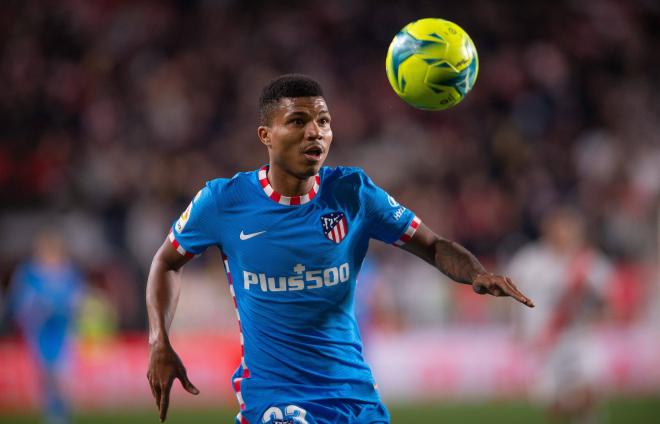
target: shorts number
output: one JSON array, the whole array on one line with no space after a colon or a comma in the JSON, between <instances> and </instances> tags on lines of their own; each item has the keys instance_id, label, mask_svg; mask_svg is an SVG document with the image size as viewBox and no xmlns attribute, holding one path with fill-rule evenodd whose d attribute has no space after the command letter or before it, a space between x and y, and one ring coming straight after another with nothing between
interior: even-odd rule
<instances>
[{"instance_id":1,"label":"shorts number","mask_svg":"<svg viewBox=\"0 0 660 424\"><path fill-rule=\"evenodd\" d=\"M267 423L271 420L273 419L278 420L283 420L283 414L281 409L276 407L270 407L265 411L263 415L262 420L263 423Z\"/></svg>"},{"instance_id":2,"label":"shorts number","mask_svg":"<svg viewBox=\"0 0 660 424\"><path fill-rule=\"evenodd\" d=\"M292 417L295 423L300 424L308 424L306 420L305 421L306 412L305 410L295 405L288 405L285 409L286 415Z\"/></svg>"},{"instance_id":3,"label":"shorts number","mask_svg":"<svg viewBox=\"0 0 660 424\"><path fill-rule=\"evenodd\" d=\"M303 409L295 405L288 405L285 409L285 413L288 417L292 418L294 423L299 424L309 424L305 419L306 415L306 411ZM272 420L284 420L284 415L281 409L277 407L269 407L264 413L262 419L262 423L267 423Z\"/></svg>"}]
</instances>

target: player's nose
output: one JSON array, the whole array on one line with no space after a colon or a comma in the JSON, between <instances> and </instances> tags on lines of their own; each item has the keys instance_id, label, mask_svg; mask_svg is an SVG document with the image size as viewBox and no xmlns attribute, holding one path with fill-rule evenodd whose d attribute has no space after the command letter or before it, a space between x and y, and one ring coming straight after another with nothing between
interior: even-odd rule
<instances>
[{"instance_id":1,"label":"player's nose","mask_svg":"<svg viewBox=\"0 0 660 424\"><path fill-rule=\"evenodd\" d=\"M311 121L307 123L305 130L305 138L309 140L317 140L322 138L320 128L316 122L312 121Z\"/></svg>"}]
</instances>

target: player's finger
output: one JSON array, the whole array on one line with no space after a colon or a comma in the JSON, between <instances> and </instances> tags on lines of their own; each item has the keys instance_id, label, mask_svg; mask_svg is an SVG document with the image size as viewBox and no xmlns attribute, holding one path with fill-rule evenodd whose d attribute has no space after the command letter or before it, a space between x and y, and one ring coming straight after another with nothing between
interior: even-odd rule
<instances>
[{"instance_id":1,"label":"player's finger","mask_svg":"<svg viewBox=\"0 0 660 424\"><path fill-rule=\"evenodd\" d=\"M525 302L525 298L521 293L517 292L517 291L513 285L509 283L508 279L504 278L503 278L501 283L500 286L505 295L511 297L524 304Z\"/></svg>"},{"instance_id":2,"label":"player's finger","mask_svg":"<svg viewBox=\"0 0 660 424\"><path fill-rule=\"evenodd\" d=\"M170 379L165 385L162 390L159 407L160 413L160 421L163 422L166 420L167 413L169 405L169 396L172 385L172 379Z\"/></svg>"},{"instance_id":3,"label":"player's finger","mask_svg":"<svg viewBox=\"0 0 660 424\"><path fill-rule=\"evenodd\" d=\"M154 386L150 378L149 381L149 385L152 395L158 403L158 397L155 390Z\"/></svg>"},{"instance_id":4,"label":"player's finger","mask_svg":"<svg viewBox=\"0 0 660 424\"><path fill-rule=\"evenodd\" d=\"M154 394L156 404L158 409L160 410L160 406L161 390L160 386L158 382L154 382L151 386Z\"/></svg>"},{"instance_id":5,"label":"player's finger","mask_svg":"<svg viewBox=\"0 0 660 424\"><path fill-rule=\"evenodd\" d=\"M507 286L511 292L511 296L515 298L515 299L529 307L535 307L534 303L520 292L510 278L506 277Z\"/></svg>"},{"instance_id":6,"label":"player's finger","mask_svg":"<svg viewBox=\"0 0 660 424\"><path fill-rule=\"evenodd\" d=\"M512 291L512 292L516 294L516 299L520 301L524 304L529 307L533 307L535 306L533 302L527 297L520 292L513 282L509 277L506 277L507 282L510 287Z\"/></svg>"},{"instance_id":7,"label":"player's finger","mask_svg":"<svg viewBox=\"0 0 660 424\"><path fill-rule=\"evenodd\" d=\"M179 378L183 388L190 393L194 395L198 395L199 394L199 390L192 384L188 378L186 370L183 368L180 374Z\"/></svg>"}]
</instances>

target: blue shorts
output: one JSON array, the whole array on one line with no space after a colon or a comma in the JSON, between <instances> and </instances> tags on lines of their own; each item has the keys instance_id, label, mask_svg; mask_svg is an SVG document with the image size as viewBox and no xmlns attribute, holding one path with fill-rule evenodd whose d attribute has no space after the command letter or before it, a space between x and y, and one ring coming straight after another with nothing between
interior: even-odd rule
<instances>
[{"instance_id":1,"label":"blue shorts","mask_svg":"<svg viewBox=\"0 0 660 424\"><path fill-rule=\"evenodd\" d=\"M255 408L243 411L236 417L236 424L333 424L337 423L356 424L390 424L390 416L385 406L380 402L367 402L350 399L329 399L325 400L303 401L289 404L285 403L278 403Z\"/></svg>"}]
</instances>

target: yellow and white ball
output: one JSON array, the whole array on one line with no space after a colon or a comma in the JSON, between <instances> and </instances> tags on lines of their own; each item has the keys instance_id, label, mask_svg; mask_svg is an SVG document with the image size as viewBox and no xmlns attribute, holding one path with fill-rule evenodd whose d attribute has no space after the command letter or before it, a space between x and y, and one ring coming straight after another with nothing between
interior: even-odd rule
<instances>
[{"instance_id":1,"label":"yellow and white ball","mask_svg":"<svg viewBox=\"0 0 660 424\"><path fill-rule=\"evenodd\" d=\"M424 18L408 24L395 36L389 47L386 60L386 72L390 83L395 92L405 101L416 108L428 110L440 110L449 108L459 103L471 90L475 83L479 68L477 51L469 35L459 26L449 21L436 18Z\"/></svg>"}]
</instances>

